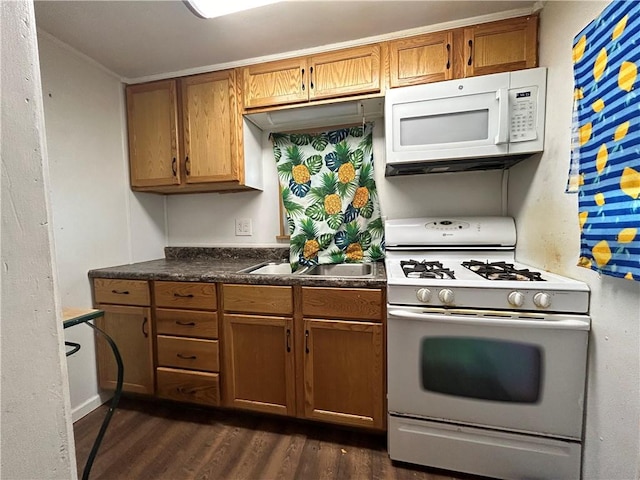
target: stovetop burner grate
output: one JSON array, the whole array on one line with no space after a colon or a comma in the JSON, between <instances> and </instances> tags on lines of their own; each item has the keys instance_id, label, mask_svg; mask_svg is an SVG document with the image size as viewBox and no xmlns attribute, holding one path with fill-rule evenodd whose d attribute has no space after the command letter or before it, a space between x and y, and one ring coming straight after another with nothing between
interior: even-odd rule
<instances>
[{"instance_id":1,"label":"stovetop burner grate","mask_svg":"<svg viewBox=\"0 0 640 480\"><path fill-rule=\"evenodd\" d=\"M440 261L433 261L401 260L400 264L406 277L411 278L423 278L446 279L455 279L454 272L449 269L444 267Z\"/></svg>"},{"instance_id":2,"label":"stovetop burner grate","mask_svg":"<svg viewBox=\"0 0 640 480\"><path fill-rule=\"evenodd\" d=\"M545 281L542 277L540 272L531 271L527 269L518 269L512 264L501 261L497 262L484 262L472 260L462 262L463 266L477 274L489 280L541 281Z\"/></svg>"}]
</instances>

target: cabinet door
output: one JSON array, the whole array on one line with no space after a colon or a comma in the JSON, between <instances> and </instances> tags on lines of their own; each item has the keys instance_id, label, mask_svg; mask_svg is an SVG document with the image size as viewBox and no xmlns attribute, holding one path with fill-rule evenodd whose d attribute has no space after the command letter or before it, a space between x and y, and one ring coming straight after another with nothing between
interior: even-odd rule
<instances>
[{"instance_id":1,"label":"cabinet door","mask_svg":"<svg viewBox=\"0 0 640 480\"><path fill-rule=\"evenodd\" d=\"M383 342L382 324L357 321L323 320L306 319L304 323L304 369L305 417L340 424L383 429L385 424L384 399Z\"/></svg>"},{"instance_id":2,"label":"cabinet door","mask_svg":"<svg viewBox=\"0 0 640 480\"><path fill-rule=\"evenodd\" d=\"M448 80L453 78L453 31L442 31L389 42L390 88Z\"/></svg>"},{"instance_id":3,"label":"cabinet door","mask_svg":"<svg viewBox=\"0 0 640 480\"><path fill-rule=\"evenodd\" d=\"M249 66L243 69L244 93L244 108L264 107L307 101L309 97L309 73L306 58L297 58L273 62Z\"/></svg>"},{"instance_id":4,"label":"cabinet door","mask_svg":"<svg viewBox=\"0 0 640 480\"><path fill-rule=\"evenodd\" d=\"M538 63L537 46L537 33L538 15L526 16L478 25L464 29L464 39L465 57L464 73L465 77L503 72L537 67Z\"/></svg>"},{"instance_id":5,"label":"cabinet door","mask_svg":"<svg viewBox=\"0 0 640 480\"><path fill-rule=\"evenodd\" d=\"M128 86L126 90L129 144L130 180L132 187L143 187L180 184L178 140L178 115L176 85L175 79L157 82Z\"/></svg>"},{"instance_id":6,"label":"cabinet door","mask_svg":"<svg viewBox=\"0 0 640 480\"><path fill-rule=\"evenodd\" d=\"M241 181L240 163L239 158L242 154L242 149L237 138L240 126L235 71L229 70L193 76L181 80L182 92L183 120L186 183L195 183L237 181Z\"/></svg>"},{"instance_id":7,"label":"cabinet door","mask_svg":"<svg viewBox=\"0 0 640 480\"><path fill-rule=\"evenodd\" d=\"M142 394L154 394L154 388L152 341L153 336L150 309L142 307L101 305L97 307L105 312L104 316L96 320L96 325L112 338L115 343L122 358L124 369L124 376L123 391ZM107 342L100 334L96 334L96 353L98 361L98 372L99 386L104 389L111 390L116 389L117 375L117 367L112 350Z\"/></svg>"},{"instance_id":8,"label":"cabinet door","mask_svg":"<svg viewBox=\"0 0 640 480\"><path fill-rule=\"evenodd\" d=\"M225 364L224 379L225 386L224 393L226 406L285 415L293 415L295 406L293 335L293 322L291 318L241 315L224 315L224 360Z\"/></svg>"},{"instance_id":9,"label":"cabinet door","mask_svg":"<svg viewBox=\"0 0 640 480\"><path fill-rule=\"evenodd\" d=\"M309 61L309 70L310 78L309 99L318 99L369 93L377 93L381 90L380 76L381 67L380 54L380 44L366 46L313 56Z\"/></svg>"}]
</instances>

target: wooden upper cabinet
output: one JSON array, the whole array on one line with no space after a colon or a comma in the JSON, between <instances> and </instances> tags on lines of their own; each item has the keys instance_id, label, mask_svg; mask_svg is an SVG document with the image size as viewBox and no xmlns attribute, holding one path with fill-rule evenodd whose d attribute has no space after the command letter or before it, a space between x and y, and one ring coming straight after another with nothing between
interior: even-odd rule
<instances>
[{"instance_id":1,"label":"wooden upper cabinet","mask_svg":"<svg viewBox=\"0 0 640 480\"><path fill-rule=\"evenodd\" d=\"M380 44L366 46L312 56L309 60L309 99L319 99L380 92L381 88L381 77Z\"/></svg>"},{"instance_id":2,"label":"wooden upper cabinet","mask_svg":"<svg viewBox=\"0 0 640 480\"><path fill-rule=\"evenodd\" d=\"M464 33L464 76L467 77L538 67L537 40L538 14L510 19L487 23L465 28Z\"/></svg>"},{"instance_id":3,"label":"wooden upper cabinet","mask_svg":"<svg viewBox=\"0 0 640 480\"><path fill-rule=\"evenodd\" d=\"M389 42L389 84L390 88L448 80L453 78L453 31L442 31L393 41Z\"/></svg>"},{"instance_id":4,"label":"wooden upper cabinet","mask_svg":"<svg viewBox=\"0 0 640 480\"><path fill-rule=\"evenodd\" d=\"M182 92L183 122L186 183L193 183L234 181L239 179L239 165L238 156L243 154L237 135L241 132L234 70L228 70L189 77L181 80Z\"/></svg>"},{"instance_id":5,"label":"wooden upper cabinet","mask_svg":"<svg viewBox=\"0 0 640 480\"><path fill-rule=\"evenodd\" d=\"M261 171L261 159L255 155L258 140L252 138L248 140L251 154L244 158L246 149L241 111L241 91L236 78L236 70L232 69L146 84L127 86L128 121L130 153L131 185L133 190L161 193L232 191L262 188Z\"/></svg>"},{"instance_id":6,"label":"wooden upper cabinet","mask_svg":"<svg viewBox=\"0 0 640 480\"><path fill-rule=\"evenodd\" d=\"M178 168L179 158L177 93L175 79L129 86L127 88L127 110L129 138L130 175L132 187L142 187L164 185L175 185L180 183L180 173Z\"/></svg>"},{"instance_id":7,"label":"wooden upper cabinet","mask_svg":"<svg viewBox=\"0 0 640 480\"><path fill-rule=\"evenodd\" d=\"M244 108L248 109L283 105L337 97L381 92L381 74L380 45L376 44L333 52L249 66L242 69L244 85Z\"/></svg>"},{"instance_id":8,"label":"wooden upper cabinet","mask_svg":"<svg viewBox=\"0 0 640 480\"><path fill-rule=\"evenodd\" d=\"M244 86L244 107L249 108L270 106L294 103L308 100L308 71L306 58L292 59L248 66L242 69Z\"/></svg>"}]
</instances>

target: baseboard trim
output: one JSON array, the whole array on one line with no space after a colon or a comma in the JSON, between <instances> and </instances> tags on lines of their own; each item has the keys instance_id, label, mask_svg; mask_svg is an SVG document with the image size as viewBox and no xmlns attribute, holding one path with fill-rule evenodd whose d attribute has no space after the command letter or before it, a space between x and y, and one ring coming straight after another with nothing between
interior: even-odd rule
<instances>
[{"instance_id":1,"label":"baseboard trim","mask_svg":"<svg viewBox=\"0 0 640 480\"><path fill-rule=\"evenodd\" d=\"M72 422L75 422L88 414L99 407L111 398L111 394L106 394L97 394L86 401L80 405L72 409Z\"/></svg>"}]
</instances>

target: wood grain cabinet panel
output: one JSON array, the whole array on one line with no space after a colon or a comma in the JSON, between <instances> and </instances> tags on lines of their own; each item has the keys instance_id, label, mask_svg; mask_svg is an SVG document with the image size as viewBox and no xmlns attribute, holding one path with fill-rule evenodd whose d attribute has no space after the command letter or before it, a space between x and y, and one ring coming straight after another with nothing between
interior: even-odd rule
<instances>
[{"instance_id":1,"label":"wood grain cabinet panel","mask_svg":"<svg viewBox=\"0 0 640 480\"><path fill-rule=\"evenodd\" d=\"M380 322L383 309L381 290L377 289L333 288L313 287L302 287L302 309L304 317L316 317L346 319L359 319L376 322Z\"/></svg>"},{"instance_id":2,"label":"wood grain cabinet panel","mask_svg":"<svg viewBox=\"0 0 640 480\"><path fill-rule=\"evenodd\" d=\"M389 42L389 84L391 88L448 80L453 78L453 31L448 31L425 34Z\"/></svg>"},{"instance_id":3,"label":"wood grain cabinet panel","mask_svg":"<svg viewBox=\"0 0 640 480\"><path fill-rule=\"evenodd\" d=\"M309 72L310 76L309 91L309 99L313 100L351 95L381 92L381 75L380 44L372 45L312 56L309 60Z\"/></svg>"},{"instance_id":4,"label":"wood grain cabinet panel","mask_svg":"<svg viewBox=\"0 0 640 480\"><path fill-rule=\"evenodd\" d=\"M249 66L242 69L244 82L244 108L249 109L285 105L331 98L381 92L381 48L379 44L375 44L315 55Z\"/></svg>"},{"instance_id":5,"label":"wood grain cabinet panel","mask_svg":"<svg viewBox=\"0 0 640 480\"><path fill-rule=\"evenodd\" d=\"M109 304L150 306L150 296L148 282L141 280L107 279L101 278L97 278L93 280L94 296L94 303L99 304Z\"/></svg>"},{"instance_id":6,"label":"wood grain cabinet panel","mask_svg":"<svg viewBox=\"0 0 640 480\"><path fill-rule=\"evenodd\" d=\"M272 62L249 66L242 69L244 85L244 108L252 108L295 103L309 100L309 72L306 58L296 58L287 60Z\"/></svg>"},{"instance_id":7,"label":"wood grain cabinet panel","mask_svg":"<svg viewBox=\"0 0 640 480\"><path fill-rule=\"evenodd\" d=\"M133 190L161 193L180 193L222 191L235 191L260 188L254 174L248 183L245 174L244 138L243 134L241 90L238 84L236 70L232 69L157 82L127 86L127 97L131 184ZM250 158L249 165L255 164L255 160Z\"/></svg>"},{"instance_id":8,"label":"wood grain cabinet panel","mask_svg":"<svg viewBox=\"0 0 640 480\"><path fill-rule=\"evenodd\" d=\"M153 335L150 309L145 307L121 306L101 304L97 307L105 312L103 316L96 319L96 326L105 332L115 343L121 356L123 364L123 391L141 394L153 394L154 390L153 359ZM111 347L101 335L96 334L96 352L98 371L98 380L100 388L111 390L115 390L117 381L117 365Z\"/></svg>"},{"instance_id":9,"label":"wood grain cabinet panel","mask_svg":"<svg viewBox=\"0 0 640 480\"><path fill-rule=\"evenodd\" d=\"M465 62L464 77L497 73L528 68L538 67L537 38L538 15L531 15L500 21L487 23L465 28L464 33Z\"/></svg>"},{"instance_id":10,"label":"wood grain cabinet panel","mask_svg":"<svg viewBox=\"0 0 640 480\"><path fill-rule=\"evenodd\" d=\"M230 70L187 77L181 81L182 93L182 112L185 158L185 178L187 183L201 183L237 181L239 177L240 159L242 152L237 136L241 132L235 84L235 72Z\"/></svg>"},{"instance_id":11,"label":"wood grain cabinet panel","mask_svg":"<svg viewBox=\"0 0 640 480\"><path fill-rule=\"evenodd\" d=\"M384 429L384 387L383 326L378 323L308 319L304 321L305 337L304 371L305 415L308 418L342 424L380 429Z\"/></svg>"},{"instance_id":12,"label":"wood grain cabinet panel","mask_svg":"<svg viewBox=\"0 0 640 480\"><path fill-rule=\"evenodd\" d=\"M161 398L188 403L205 405L210 406L216 406L220 404L220 395L219 374L215 373L200 372L179 370L171 368L159 367L157 370L157 395Z\"/></svg>"},{"instance_id":13,"label":"wood grain cabinet panel","mask_svg":"<svg viewBox=\"0 0 640 480\"><path fill-rule=\"evenodd\" d=\"M273 315L292 315L293 309L292 288L288 286L242 285L225 284L223 288L223 299L225 312L254 313Z\"/></svg>"},{"instance_id":14,"label":"wood grain cabinet panel","mask_svg":"<svg viewBox=\"0 0 640 480\"><path fill-rule=\"evenodd\" d=\"M294 415L295 407L293 335L293 322L291 318L250 315L233 315L225 314L223 322L224 336L224 356L227 368L225 370L225 405L233 407L284 415Z\"/></svg>"},{"instance_id":15,"label":"wood grain cabinet panel","mask_svg":"<svg viewBox=\"0 0 640 480\"><path fill-rule=\"evenodd\" d=\"M165 80L157 82L128 86L126 91L129 140L130 178L132 187L142 187L180 184L180 173L178 168L179 156L178 123L176 80Z\"/></svg>"},{"instance_id":16,"label":"wood grain cabinet panel","mask_svg":"<svg viewBox=\"0 0 640 480\"><path fill-rule=\"evenodd\" d=\"M216 310L216 285L213 283L157 281L154 283L155 301L157 307L181 308L207 310Z\"/></svg>"},{"instance_id":17,"label":"wood grain cabinet panel","mask_svg":"<svg viewBox=\"0 0 640 480\"><path fill-rule=\"evenodd\" d=\"M158 335L157 340L157 350L158 366L182 368L215 372L219 372L219 349L217 340L211 340Z\"/></svg>"},{"instance_id":18,"label":"wood grain cabinet panel","mask_svg":"<svg viewBox=\"0 0 640 480\"><path fill-rule=\"evenodd\" d=\"M156 328L157 334L212 339L218 338L218 320L216 312L205 312L171 309L156 308L155 312Z\"/></svg>"}]
</instances>

